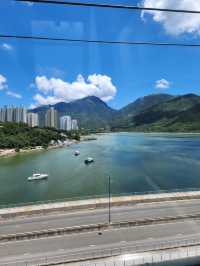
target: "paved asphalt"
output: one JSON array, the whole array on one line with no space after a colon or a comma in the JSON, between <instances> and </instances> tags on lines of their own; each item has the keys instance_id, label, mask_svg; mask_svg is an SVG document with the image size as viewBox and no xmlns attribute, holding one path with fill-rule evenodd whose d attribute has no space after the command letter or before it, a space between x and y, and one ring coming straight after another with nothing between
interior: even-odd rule
<instances>
[{"instance_id":1,"label":"paved asphalt","mask_svg":"<svg viewBox=\"0 0 200 266\"><path fill-rule=\"evenodd\" d=\"M60 257L69 253L81 253L93 250L94 253L100 250L111 248L131 245L135 245L141 242L149 243L151 247L153 242L157 245L164 241L171 240L176 241L181 238L186 240L190 237L194 237L200 240L200 221L196 220L194 221L176 222L165 224L143 226L116 230L110 230L104 231L101 236L96 232L76 234L45 238L34 240L27 240L16 242L4 243L0 243L0 265L22 266L34 259L37 263L46 261L51 257L56 256ZM0 224L0 234L14 233L19 232L24 232L49 228L54 228L77 225L103 222L107 220L108 216L108 209L91 210L65 214L49 214L45 216L40 216L25 218L17 218L12 220L2 221ZM188 200L190 201L169 202L145 204L139 204L127 207L117 207L112 209L112 221L140 219L153 217L174 216L185 214L189 214L200 213L200 200Z\"/></svg>"},{"instance_id":2,"label":"paved asphalt","mask_svg":"<svg viewBox=\"0 0 200 266\"><path fill-rule=\"evenodd\" d=\"M28 232L35 231L39 231L43 229L47 229L68 227L78 225L94 224L108 221L108 209L101 209L97 210L91 210L71 213L63 214L51 214L33 217L25 218L17 218L12 220L0 221L0 235L9 234ZM126 207L125 206L112 208L111 213L112 221L125 221L138 219L151 218L161 217L168 216L174 216L186 214L191 214L200 213L200 200L186 200L188 201L167 202L159 203L137 204L132 206Z\"/></svg>"},{"instance_id":3,"label":"paved asphalt","mask_svg":"<svg viewBox=\"0 0 200 266\"><path fill-rule=\"evenodd\" d=\"M68 252L75 253L81 253L89 250L91 253L106 249L123 246L134 245L146 242L151 247L154 245L159 245L164 242L171 240L175 242L179 239L186 239L193 237L200 240L200 221L186 221L182 222L152 225L137 227L115 230L102 231L102 235L98 235L97 232L85 233L53 237L34 240L28 240L16 242L4 243L0 243L0 265L18 265L23 266L27 262L33 260L38 263L46 260L50 260L51 257L56 256L60 257L67 254ZM31 266L31 263L27 264Z\"/></svg>"}]
</instances>

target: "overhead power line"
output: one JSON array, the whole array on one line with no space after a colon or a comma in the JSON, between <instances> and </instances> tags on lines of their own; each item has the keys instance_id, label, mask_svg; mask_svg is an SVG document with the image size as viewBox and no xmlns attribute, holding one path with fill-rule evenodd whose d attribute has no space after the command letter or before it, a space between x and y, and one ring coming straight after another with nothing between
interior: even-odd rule
<instances>
[{"instance_id":1,"label":"overhead power line","mask_svg":"<svg viewBox=\"0 0 200 266\"><path fill-rule=\"evenodd\" d=\"M123 4L117 5L108 4L104 3L100 4L98 3L82 2L61 1L62 0L15 0L18 2L24 2L46 4L55 4L59 5L76 6L88 7L103 8L123 9L133 10L137 10L156 11L160 11L178 13L183 13L196 14L200 14L200 10L189 10L179 9L159 8L147 7L132 5L121 5Z\"/></svg>"},{"instance_id":2,"label":"overhead power line","mask_svg":"<svg viewBox=\"0 0 200 266\"><path fill-rule=\"evenodd\" d=\"M185 43L176 43L164 42L144 41L125 41L121 40L117 41L107 40L98 40L80 39L60 38L51 37L43 36L36 36L16 35L6 35L0 34L0 38L16 39L27 40L32 40L51 41L56 41L72 43L90 43L104 45L128 45L137 46L141 45L148 46L166 46L183 47L187 47L200 48L200 43L195 44Z\"/></svg>"}]
</instances>

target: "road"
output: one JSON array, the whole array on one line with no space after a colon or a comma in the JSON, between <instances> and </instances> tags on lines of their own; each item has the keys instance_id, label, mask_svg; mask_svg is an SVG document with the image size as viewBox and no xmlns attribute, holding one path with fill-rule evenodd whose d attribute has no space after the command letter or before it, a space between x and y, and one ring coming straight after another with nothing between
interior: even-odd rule
<instances>
[{"instance_id":1,"label":"road","mask_svg":"<svg viewBox=\"0 0 200 266\"><path fill-rule=\"evenodd\" d=\"M38 216L32 217L16 218L12 220L5 220L0 222L0 235L19 233L35 231L39 231L44 229L61 228L79 225L94 224L108 221L108 209L98 209L96 210L92 210L57 214L59 213ZM112 208L111 213L112 221L125 221L138 219L151 218L170 216L175 216L179 215L200 213L200 200L187 200L183 201L171 202L154 203L138 204L131 206L126 207L124 206Z\"/></svg>"},{"instance_id":2,"label":"road","mask_svg":"<svg viewBox=\"0 0 200 266\"><path fill-rule=\"evenodd\" d=\"M56 256L60 257L60 258L68 253L80 253L88 251L92 254L100 250L108 249L124 246L140 245L146 243L151 249L155 244L157 246L170 240L175 243L179 240L182 239L186 240L192 237L200 240L200 221L186 221L184 222L176 222L165 224L160 224L114 230L113 229L105 231L103 231L101 236L96 232L84 233L71 235L67 235L33 240L28 240L16 242L4 243L0 243L0 265L7 265L11 266L18 265L23 266L27 262L33 260L38 263L47 260L51 260L51 257ZM17 261L20 264L16 264ZM27 264L31 266L31 263Z\"/></svg>"}]
</instances>

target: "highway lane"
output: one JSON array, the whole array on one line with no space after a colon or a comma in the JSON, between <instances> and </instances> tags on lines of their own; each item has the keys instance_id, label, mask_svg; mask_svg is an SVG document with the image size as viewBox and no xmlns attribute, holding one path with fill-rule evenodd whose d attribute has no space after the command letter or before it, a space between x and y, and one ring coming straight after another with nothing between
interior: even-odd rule
<instances>
[{"instance_id":1,"label":"highway lane","mask_svg":"<svg viewBox=\"0 0 200 266\"><path fill-rule=\"evenodd\" d=\"M185 222L151 225L131 228L103 231L102 235L98 235L97 232L84 233L71 235L67 235L33 240L28 240L16 242L4 243L0 243L0 265L5 265L9 262L8 266L13 264L11 263L18 260L24 261L22 260L28 261L34 259L40 260L46 258L57 255L61 256L69 252L81 252L89 250L94 253L97 249L99 250L142 243L148 243L151 248L153 242L159 244L169 240L174 240L174 242L181 238L186 239L192 236L200 239L200 221L185 221Z\"/></svg>"},{"instance_id":2,"label":"highway lane","mask_svg":"<svg viewBox=\"0 0 200 266\"><path fill-rule=\"evenodd\" d=\"M104 208L104 209L89 210L85 211L60 213L49 214L37 216L29 217L16 218L12 220L5 220L0 222L0 235L9 234L20 233L34 231L39 231L45 229L60 228L81 225L98 223L107 222L108 218L108 209ZM154 203L138 204L131 206L124 206L116 207L112 208L111 213L112 221L123 221L139 219L152 218L168 216L175 216L180 215L200 213L200 200L187 200L183 201L171 202Z\"/></svg>"}]
</instances>

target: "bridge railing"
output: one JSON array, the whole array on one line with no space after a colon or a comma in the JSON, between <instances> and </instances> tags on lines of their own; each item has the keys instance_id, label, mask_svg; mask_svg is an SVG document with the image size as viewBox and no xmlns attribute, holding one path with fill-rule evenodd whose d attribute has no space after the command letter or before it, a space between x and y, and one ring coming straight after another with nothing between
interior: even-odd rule
<instances>
[{"instance_id":1,"label":"bridge railing","mask_svg":"<svg viewBox=\"0 0 200 266\"><path fill-rule=\"evenodd\" d=\"M195 258L200 256L200 237L198 238L191 237L188 239L183 238L175 240L158 241L154 240L146 240L145 242L129 245L126 244L112 248L102 249L98 249L95 247L88 248L88 251L78 252L67 252L64 254L59 254L55 256L48 256L41 258L31 260L27 259L21 260L23 259L18 260L16 259L14 263L10 264L0 261L0 266L6 265L19 266L42 266L59 265L65 263L72 263L79 262L79 266L121 266L142 265L150 263L154 263L178 260L185 259Z\"/></svg>"}]
</instances>

